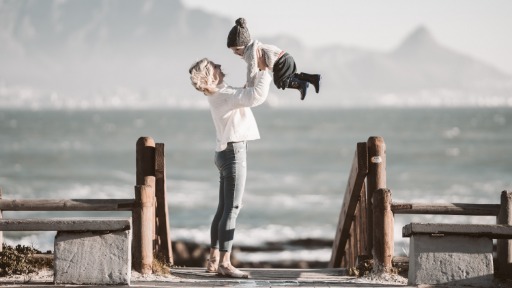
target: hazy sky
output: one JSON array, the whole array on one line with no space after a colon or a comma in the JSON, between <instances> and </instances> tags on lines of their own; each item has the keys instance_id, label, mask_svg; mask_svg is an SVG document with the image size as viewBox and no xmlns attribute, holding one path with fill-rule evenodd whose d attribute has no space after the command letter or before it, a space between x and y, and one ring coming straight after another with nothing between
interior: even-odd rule
<instances>
[{"instance_id":1,"label":"hazy sky","mask_svg":"<svg viewBox=\"0 0 512 288\"><path fill-rule=\"evenodd\" d=\"M444 45L470 56L480 59L512 75L512 1L508 0L371 0L364 1L356 0L257 0L181 0L188 7L201 8L219 15L226 16L234 20L238 17L245 17L248 22L248 27L253 37L283 34L294 36L302 41L304 45L315 46L330 44L339 44L385 51L395 48L406 35L420 25L427 27L438 41Z\"/></svg>"}]
</instances>

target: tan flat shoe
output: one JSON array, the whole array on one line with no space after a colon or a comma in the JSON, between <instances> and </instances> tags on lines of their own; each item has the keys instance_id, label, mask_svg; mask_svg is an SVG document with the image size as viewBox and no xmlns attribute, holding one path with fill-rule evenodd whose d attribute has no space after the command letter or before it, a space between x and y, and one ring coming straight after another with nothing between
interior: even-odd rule
<instances>
[{"instance_id":1,"label":"tan flat shoe","mask_svg":"<svg viewBox=\"0 0 512 288\"><path fill-rule=\"evenodd\" d=\"M225 276L233 278L249 278L249 276L248 274L241 271L231 265L227 266L219 266L217 270L218 275Z\"/></svg>"}]
</instances>

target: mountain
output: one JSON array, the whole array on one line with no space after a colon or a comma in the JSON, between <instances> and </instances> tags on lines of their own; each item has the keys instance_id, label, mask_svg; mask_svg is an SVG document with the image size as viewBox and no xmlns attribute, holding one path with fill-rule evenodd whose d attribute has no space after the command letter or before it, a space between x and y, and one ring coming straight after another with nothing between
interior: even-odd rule
<instances>
[{"instance_id":1,"label":"mountain","mask_svg":"<svg viewBox=\"0 0 512 288\"><path fill-rule=\"evenodd\" d=\"M391 51L385 52L376 52L360 50L352 53L341 48L328 50L320 49L314 52L322 58L317 60L324 64L333 63L336 68L328 70L332 82L336 82L339 87L340 94L349 95L357 95L358 99L367 105L432 106L464 106L487 105L497 106L510 105L512 99L509 95L512 90L512 77L487 64L446 47L439 43L426 27L420 26L406 36L399 46ZM339 54L351 55L343 57Z\"/></svg>"},{"instance_id":2,"label":"mountain","mask_svg":"<svg viewBox=\"0 0 512 288\"><path fill-rule=\"evenodd\" d=\"M188 9L178 1L154 0L75 0L71 1L3 0L0 5L0 107L64 108L183 107L206 106L205 100L190 86L187 70L194 61L206 56L222 64L230 84L241 87L245 80L245 63L233 55L226 45L227 33L235 21L195 9ZM440 44L426 27L419 27L408 35L396 49L384 52L352 47L334 46L309 48L296 39L284 35L276 37L258 37L261 42L277 45L293 55L301 72L322 73L321 93L317 95L311 89L307 97L308 106L399 105L471 105L512 103L509 99L512 89L512 77L482 62ZM278 90L272 86L268 104L285 106L296 105L303 107L305 102L299 101L297 90Z\"/></svg>"}]
</instances>

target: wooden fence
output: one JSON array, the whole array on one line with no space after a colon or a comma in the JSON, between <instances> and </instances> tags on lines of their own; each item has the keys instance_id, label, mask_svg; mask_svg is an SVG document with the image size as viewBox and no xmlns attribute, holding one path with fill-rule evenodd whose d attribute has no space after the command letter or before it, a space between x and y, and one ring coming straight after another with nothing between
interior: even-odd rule
<instances>
[{"instance_id":1,"label":"wooden fence","mask_svg":"<svg viewBox=\"0 0 512 288\"><path fill-rule=\"evenodd\" d=\"M380 238L382 234L378 231L375 231L380 224L380 219L377 219L377 225L374 224L374 209L371 204L373 200L374 193L377 189L386 187L386 178L385 165L386 161L385 148L385 144L382 137L370 137L367 142L363 142L357 143L355 154L352 162L352 166L348 181L336 231L336 235L333 244L331 258L329 264L329 268L340 267L355 267L357 262L358 257L371 257L374 244L374 238Z\"/></svg>"},{"instance_id":2,"label":"wooden fence","mask_svg":"<svg viewBox=\"0 0 512 288\"><path fill-rule=\"evenodd\" d=\"M2 199L2 192L0 188L0 221L3 216L2 211L132 211L132 249L133 267L136 271L146 274L151 274L154 254L160 260L166 263L173 264L168 212L166 197L165 162L164 143L155 143L151 137L140 137L136 144L136 182L134 198L126 199ZM3 234L0 230L0 243L3 243Z\"/></svg>"},{"instance_id":3,"label":"wooden fence","mask_svg":"<svg viewBox=\"0 0 512 288\"><path fill-rule=\"evenodd\" d=\"M341 267L348 268L357 266L358 259L374 258L374 267L388 271L392 268L394 255L394 220L395 214L431 214L485 216L495 216L497 224L512 225L512 191L502 191L500 204L477 204L455 203L438 204L426 203L393 203L390 190L386 188L386 153L384 139L380 137L370 137L367 142L357 143L356 149L341 210L329 264L330 268ZM507 239L497 239L497 257L499 270L496 274L505 275L512 275L512 241Z\"/></svg>"}]
</instances>

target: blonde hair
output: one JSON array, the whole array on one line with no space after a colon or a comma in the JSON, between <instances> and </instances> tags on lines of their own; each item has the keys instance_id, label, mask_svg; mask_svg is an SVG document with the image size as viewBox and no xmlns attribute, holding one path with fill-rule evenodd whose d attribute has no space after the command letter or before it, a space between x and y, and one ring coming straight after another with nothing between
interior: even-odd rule
<instances>
[{"instance_id":1,"label":"blonde hair","mask_svg":"<svg viewBox=\"0 0 512 288\"><path fill-rule=\"evenodd\" d=\"M214 80L214 67L209 59L203 58L192 65L189 70L191 83L194 88L199 91L206 95L210 95L214 94L217 90L216 86L217 85L213 84Z\"/></svg>"}]
</instances>

